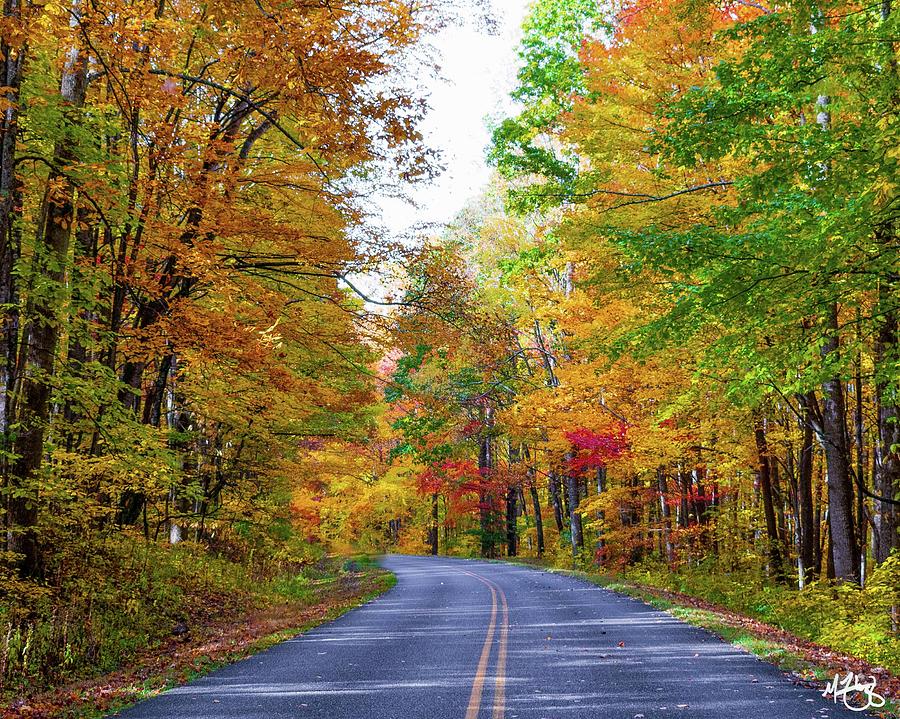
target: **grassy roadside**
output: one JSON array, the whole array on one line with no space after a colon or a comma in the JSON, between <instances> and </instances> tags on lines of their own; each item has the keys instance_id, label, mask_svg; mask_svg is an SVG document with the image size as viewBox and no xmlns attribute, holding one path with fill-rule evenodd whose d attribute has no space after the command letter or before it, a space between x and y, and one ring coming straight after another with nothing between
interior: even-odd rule
<instances>
[{"instance_id":1,"label":"grassy roadside","mask_svg":"<svg viewBox=\"0 0 900 719\"><path fill-rule=\"evenodd\" d=\"M850 671L867 677L872 674L877 679L877 692L886 698L885 708L873 713L886 719L900 719L900 678L891 674L888 670L855 657L805 639L772 625L697 597L636 582L611 575L554 567L544 563L516 561L511 563L574 577L598 586L635 598L693 625L704 629L790 674L794 681L822 690L837 672L843 675Z\"/></svg>"},{"instance_id":2,"label":"grassy roadside","mask_svg":"<svg viewBox=\"0 0 900 719\"><path fill-rule=\"evenodd\" d=\"M215 669L253 654L335 618L381 594L396 583L394 575L382 569L371 559L362 557L334 564L334 571L319 572L317 577L300 582L296 578L284 579L281 586L275 585L269 597L270 603L262 602L245 613L231 613L206 625L193 627L187 635L173 636L152 647L139 652L123 668L95 677L88 678L31 695L22 695L0 710L2 719L92 719L110 714L172 687L186 683Z\"/></svg>"}]
</instances>

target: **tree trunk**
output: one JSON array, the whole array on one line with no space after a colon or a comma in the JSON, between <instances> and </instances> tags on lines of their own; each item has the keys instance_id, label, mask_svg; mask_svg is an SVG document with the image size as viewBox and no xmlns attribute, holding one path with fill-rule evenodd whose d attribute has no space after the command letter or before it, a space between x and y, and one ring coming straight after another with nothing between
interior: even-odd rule
<instances>
[{"instance_id":1,"label":"tree trunk","mask_svg":"<svg viewBox=\"0 0 900 719\"><path fill-rule=\"evenodd\" d=\"M690 479L688 474L682 471L681 467L679 466L677 477L681 495L679 505L679 514L678 519L680 528L688 528L690 525L689 499L690 493Z\"/></svg>"},{"instance_id":2,"label":"tree trunk","mask_svg":"<svg viewBox=\"0 0 900 719\"><path fill-rule=\"evenodd\" d=\"M850 473L850 458L847 438L845 404L842 381L835 375L822 383L823 396L822 427L827 469L830 541L832 547L835 575L837 579L859 583L860 579L859 572L860 565L853 516L853 488ZM821 352L823 360L829 360L839 352L837 304L831 304L826 319L827 334Z\"/></svg>"},{"instance_id":3,"label":"tree trunk","mask_svg":"<svg viewBox=\"0 0 900 719\"><path fill-rule=\"evenodd\" d=\"M38 517L37 488L31 486L42 461L46 426L49 418L51 390L61 323L60 315L65 287L65 270L74 220L75 185L59 169L76 161L68 131L64 128L62 137L56 145L44 200L43 224L36 239L32 272L51 281L30 296L26 310L26 325L23 331L24 368L19 381L18 423L21 427L13 447L17 456L13 464L11 481L18 486L8 505L8 549L22 556L19 566L24 577L38 574L40 562L35 527ZM68 123L77 122L73 114L84 105L87 61L76 47L68 51L60 87L61 100L65 103Z\"/></svg>"},{"instance_id":4,"label":"tree trunk","mask_svg":"<svg viewBox=\"0 0 900 719\"><path fill-rule=\"evenodd\" d=\"M517 556L517 509L518 487L514 485L507 488L506 501L506 534L507 556L512 557Z\"/></svg>"},{"instance_id":5,"label":"tree trunk","mask_svg":"<svg viewBox=\"0 0 900 719\"><path fill-rule=\"evenodd\" d=\"M507 483L505 498L505 517L504 528L507 556L512 557L517 555L518 544L517 529L517 520L519 512L519 496L521 492L521 480L517 479ZM507 456L511 476L519 476L513 472L513 467L520 467L522 455L520 446L514 445L508 438L507 443Z\"/></svg>"},{"instance_id":6,"label":"tree trunk","mask_svg":"<svg viewBox=\"0 0 900 719\"><path fill-rule=\"evenodd\" d=\"M784 569L781 551L781 544L776 519L773 499L772 482L772 465L766 438L765 424L763 418L757 418L755 426L755 438L758 456L758 473L766 527L767 553L770 571L775 579L780 582L784 582Z\"/></svg>"},{"instance_id":7,"label":"tree trunk","mask_svg":"<svg viewBox=\"0 0 900 719\"><path fill-rule=\"evenodd\" d=\"M787 510L784 499L784 493L781 486L780 468L776 457L769 455L769 466L771 478L771 489L773 505L775 512L778 535L782 550L783 567L788 563L790 555L790 541L788 535L786 520Z\"/></svg>"},{"instance_id":8,"label":"tree trunk","mask_svg":"<svg viewBox=\"0 0 900 719\"><path fill-rule=\"evenodd\" d=\"M660 502L660 509L662 520L662 529L665 546L666 559L669 566L674 566L674 548L671 538L671 509L667 500L667 484L665 470L662 466L657 469L657 484Z\"/></svg>"},{"instance_id":9,"label":"tree trunk","mask_svg":"<svg viewBox=\"0 0 900 719\"><path fill-rule=\"evenodd\" d=\"M436 556L439 550L438 543L439 526L438 523L438 493L432 493L431 510L431 525L429 531L429 536L430 554Z\"/></svg>"},{"instance_id":10,"label":"tree trunk","mask_svg":"<svg viewBox=\"0 0 900 719\"><path fill-rule=\"evenodd\" d=\"M96 255L97 235L96 227L92 225L93 217L84 204L80 203L76 213L77 220L74 235L74 244L72 270L70 282L72 289L71 305L79 307L77 324L81 326L69 332L66 365L70 376L84 378L86 364L93 359L84 341L89 326L97 314L90 307L94 298L91 293L83 296L83 288L89 280L91 270L84 268L93 266ZM66 451L74 451L81 441L82 431L75 432L73 426L81 417L71 400L66 400L63 410L63 416L69 425L66 429Z\"/></svg>"},{"instance_id":11,"label":"tree trunk","mask_svg":"<svg viewBox=\"0 0 900 719\"><path fill-rule=\"evenodd\" d=\"M559 387L559 382L554 370L554 360L547 347L539 321L536 318L534 322L535 334L535 340L540 351L545 371L545 381L548 387Z\"/></svg>"},{"instance_id":12,"label":"tree trunk","mask_svg":"<svg viewBox=\"0 0 900 719\"><path fill-rule=\"evenodd\" d=\"M6 29L0 42L0 64L2 95L6 105L0 120L0 305L3 309L2 330L0 337L0 490L6 490L11 481L9 461L12 440L9 429L14 421L12 399L14 386L19 328L19 294L15 269L20 257L20 238L16 220L21 211L20 187L15 174L15 163L17 146L20 92L26 49L24 45L13 46L7 42ZM4 0L3 15L5 23L18 24L21 20L21 5L19 0ZM10 521L10 499L5 503L4 538L0 546L13 551L8 543L15 542Z\"/></svg>"},{"instance_id":13,"label":"tree trunk","mask_svg":"<svg viewBox=\"0 0 900 719\"><path fill-rule=\"evenodd\" d=\"M573 556L577 556L578 552L584 545L582 526L582 519L578 509L580 501L578 482L578 477L572 472L567 470L565 475L566 479L566 490L569 516L571 541L573 552ZM567 455L566 460L572 459L570 455Z\"/></svg>"},{"instance_id":14,"label":"tree trunk","mask_svg":"<svg viewBox=\"0 0 900 719\"><path fill-rule=\"evenodd\" d=\"M555 470L551 470L549 474L549 480L548 484L551 503L553 510L555 523L560 534L564 531L564 525L560 492L559 482L557 474Z\"/></svg>"},{"instance_id":15,"label":"tree trunk","mask_svg":"<svg viewBox=\"0 0 900 719\"><path fill-rule=\"evenodd\" d=\"M496 521L494 504L495 499L491 490L482 489L479 498L479 513L481 540L480 553L483 558L494 558L496 551L496 543L495 530ZM482 478L486 478L490 476L494 464L492 448L491 430L493 426L493 415L492 408L488 407L484 409L484 432L481 438L479 457L479 468Z\"/></svg>"},{"instance_id":16,"label":"tree trunk","mask_svg":"<svg viewBox=\"0 0 900 719\"><path fill-rule=\"evenodd\" d=\"M605 512L599 509L596 516L598 523L596 546L598 558L602 556L605 547L603 523L605 520ZM607 475L606 467L596 467L596 487L598 498L606 492Z\"/></svg>"},{"instance_id":17,"label":"tree trunk","mask_svg":"<svg viewBox=\"0 0 900 719\"><path fill-rule=\"evenodd\" d=\"M814 580L816 576L815 561L816 537L813 498L812 492L814 436L812 424L807 418L802 427L802 442L799 453L798 474L798 495L800 538L799 556L801 580L803 586ZM809 413L812 402L816 400L813 394L809 393L804 404L804 410Z\"/></svg>"},{"instance_id":18,"label":"tree trunk","mask_svg":"<svg viewBox=\"0 0 900 719\"><path fill-rule=\"evenodd\" d=\"M545 549L545 544L541 509L535 477L535 468L529 468L529 474L530 478L529 487L534 513L537 537L537 547L538 557L542 557Z\"/></svg>"},{"instance_id":19,"label":"tree trunk","mask_svg":"<svg viewBox=\"0 0 900 719\"><path fill-rule=\"evenodd\" d=\"M900 274L894 268L879 283L878 306L882 319L875 339L875 399L877 415L877 439L875 449L873 478L875 494L883 498L875 501L875 562L879 563L887 559L893 549L900 548L900 506L889 501L900 498L900 404L897 400L897 378L883 373L887 358L898 353L898 319L895 301ZM898 242L895 219L891 215L876 228L876 236L884 247L897 250ZM888 36L884 45L884 67L895 88L898 75L898 62L893 41ZM882 21L887 22L892 14L892 0L882 0L880 11ZM892 608L892 625L897 632L900 608L895 604ZM896 110L898 98L896 91L892 97L892 105ZM893 399L889 389L891 379L895 383Z\"/></svg>"},{"instance_id":20,"label":"tree trunk","mask_svg":"<svg viewBox=\"0 0 900 719\"><path fill-rule=\"evenodd\" d=\"M824 539L822 535L823 533L823 511L822 488L823 483L821 473L822 464L820 461L819 466L819 470L815 485L815 515L813 529L813 540L815 552L814 561L814 576L820 576L822 572Z\"/></svg>"},{"instance_id":21,"label":"tree trunk","mask_svg":"<svg viewBox=\"0 0 900 719\"><path fill-rule=\"evenodd\" d=\"M877 439L875 450L874 494L887 499L896 499L900 490L900 409L894 395L889 391L889 378L877 373L878 368L884 366L888 353L897 353L898 339L898 321L895 311L885 310L876 336L875 353L876 374L875 395L877 418ZM900 528L900 507L884 500L875 500L874 507L875 537L875 561L879 564L887 559L893 549L900 547L898 532ZM880 299L883 307L888 307L890 300L883 286Z\"/></svg>"},{"instance_id":22,"label":"tree trunk","mask_svg":"<svg viewBox=\"0 0 900 719\"><path fill-rule=\"evenodd\" d=\"M9 427L12 422L11 396L15 379L15 368L19 325L18 308L19 297L14 270L20 256L20 244L15 220L20 212L20 189L15 173L15 161L18 136L19 98L26 47L7 44L5 35L0 45L0 70L2 74L0 81L4 91L2 95L6 107L0 120L0 304L3 308L2 343L0 347L0 435L4 480L7 475L7 453L9 449ZM21 7L19 0L4 0L3 17L9 23L20 23Z\"/></svg>"},{"instance_id":23,"label":"tree trunk","mask_svg":"<svg viewBox=\"0 0 900 719\"><path fill-rule=\"evenodd\" d=\"M830 537L830 527L826 524L825 536L827 543L826 578L833 581L836 577L834 558L834 547ZM829 510L826 510L826 519L828 518Z\"/></svg>"}]
</instances>

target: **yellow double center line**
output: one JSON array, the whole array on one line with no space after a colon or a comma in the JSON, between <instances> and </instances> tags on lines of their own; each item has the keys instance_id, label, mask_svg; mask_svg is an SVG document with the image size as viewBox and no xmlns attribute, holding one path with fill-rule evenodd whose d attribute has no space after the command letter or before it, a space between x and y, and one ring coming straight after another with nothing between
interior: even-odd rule
<instances>
[{"instance_id":1,"label":"yellow double center line","mask_svg":"<svg viewBox=\"0 0 900 719\"><path fill-rule=\"evenodd\" d=\"M507 646L509 627L509 610L506 596L501 587L493 582L469 571L460 570L465 574L469 575L486 585L491 590L491 615L473 683L465 719L478 719L486 675L497 626L498 608L498 595L500 599L501 619L494 689L494 697L492 719L503 719L505 711L505 695Z\"/></svg>"}]
</instances>

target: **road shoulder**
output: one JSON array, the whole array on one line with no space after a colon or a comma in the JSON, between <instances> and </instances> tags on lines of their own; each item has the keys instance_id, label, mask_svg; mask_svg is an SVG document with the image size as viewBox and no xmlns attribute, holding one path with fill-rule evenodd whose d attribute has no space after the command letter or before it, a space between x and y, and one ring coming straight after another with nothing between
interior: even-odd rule
<instances>
[{"instance_id":1,"label":"road shoulder","mask_svg":"<svg viewBox=\"0 0 900 719\"><path fill-rule=\"evenodd\" d=\"M525 562L498 561L567 576L641 601L692 625L707 630L718 638L775 666L790 678L792 682L823 691L836 674L846 675L848 671L866 677L873 676L876 680L878 693L886 698L887 704L881 711L870 710L871 714L888 719L897 719L900 715L900 677L895 676L884 668L804 639L776 627L693 596L590 572L558 568Z\"/></svg>"},{"instance_id":2,"label":"road shoulder","mask_svg":"<svg viewBox=\"0 0 900 719\"><path fill-rule=\"evenodd\" d=\"M200 628L187 637L173 637L160 645L139 653L128 666L108 674L64 686L26 698L0 710L2 719L85 719L104 716L159 694L167 689L185 684L216 669L257 653L338 617L384 593L396 583L396 577L389 571L373 565L342 575L342 581L325 585L312 602L297 601L256 609L238 618Z\"/></svg>"}]
</instances>

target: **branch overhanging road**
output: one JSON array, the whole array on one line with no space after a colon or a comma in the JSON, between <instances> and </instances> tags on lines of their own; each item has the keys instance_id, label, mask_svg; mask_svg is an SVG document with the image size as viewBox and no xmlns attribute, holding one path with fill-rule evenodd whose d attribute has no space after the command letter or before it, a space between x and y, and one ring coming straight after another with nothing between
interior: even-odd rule
<instances>
[{"instance_id":1,"label":"branch overhanging road","mask_svg":"<svg viewBox=\"0 0 900 719\"><path fill-rule=\"evenodd\" d=\"M120 713L126 719L277 719L315 717L334 719L669 719L814 719L868 716L825 700L818 691L796 685L777 669L701 630L634 600L569 577L507 564L442 558L389 556L382 563L398 576L398 585L382 596L328 624Z\"/></svg>"}]
</instances>

